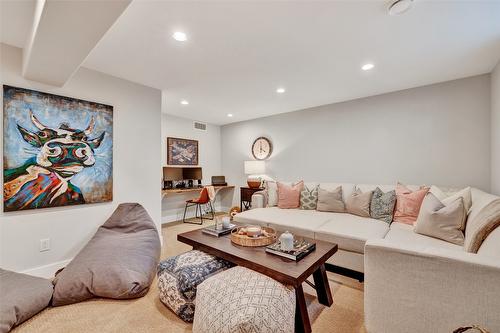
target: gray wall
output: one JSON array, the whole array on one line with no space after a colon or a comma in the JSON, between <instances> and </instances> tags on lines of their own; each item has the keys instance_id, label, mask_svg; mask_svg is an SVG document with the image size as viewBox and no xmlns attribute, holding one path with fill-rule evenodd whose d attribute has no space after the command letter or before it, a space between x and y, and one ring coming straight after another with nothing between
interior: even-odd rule
<instances>
[{"instance_id":1,"label":"gray wall","mask_svg":"<svg viewBox=\"0 0 500 333\"><path fill-rule=\"evenodd\" d=\"M497 195L500 195L500 63L499 61L491 75L491 192Z\"/></svg>"},{"instance_id":2,"label":"gray wall","mask_svg":"<svg viewBox=\"0 0 500 333\"><path fill-rule=\"evenodd\" d=\"M331 181L361 183L394 183L398 181L414 184L432 184L457 187L470 185L490 191L490 76L488 74L376 96L227 125L222 127L222 170L231 184L244 184L243 161L251 159L250 145L257 136L268 136L274 142L274 152L267 164L267 174L281 180Z\"/></svg>"},{"instance_id":3,"label":"gray wall","mask_svg":"<svg viewBox=\"0 0 500 333\"><path fill-rule=\"evenodd\" d=\"M4 213L0 212L0 264L2 268L49 277L58 269L66 265L88 241L100 225L104 222L121 202L139 202L146 208L160 231L161 227L161 197L160 193L161 167L160 153L161 145L158 139L161 134L161 91L87 69L81 67L64 86L59 88L27 80L21 76L22 49L0 44L1 54L1 83L26 88L108 104L114 106L113 117L113 202ZM40 239L50 238L51 250L44 252L39 251Z\"/></svg>"}]
</instances>

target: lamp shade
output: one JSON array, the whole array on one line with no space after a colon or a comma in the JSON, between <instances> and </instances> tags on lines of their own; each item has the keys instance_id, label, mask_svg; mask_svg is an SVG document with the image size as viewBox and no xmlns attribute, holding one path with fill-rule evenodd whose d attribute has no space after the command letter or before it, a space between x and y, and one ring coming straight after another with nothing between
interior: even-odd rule
<instances>
[{"instance_id":1,"label":"lamp shade","mask_svg":"<svg viewBox=\"0 0 500 333\"><path fill-rule=\"evenodd\" d=\"M245 174L250 175L261 174L265 173L265 162L263 161L254 160L250 161L246 161L244 162L244 166Z\"/></svg>"}]
</instances>

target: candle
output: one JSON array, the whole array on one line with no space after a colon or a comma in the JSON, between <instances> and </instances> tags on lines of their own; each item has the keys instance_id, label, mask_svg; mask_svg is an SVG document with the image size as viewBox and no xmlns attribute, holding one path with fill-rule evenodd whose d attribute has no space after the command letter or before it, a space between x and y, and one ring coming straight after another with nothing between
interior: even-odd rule
<instances>
[{"instance_id":1,"label":"candle","mask_svg":"<svg viewBox=\"0 0 500 333\"><path fill-rule=\"evenodd\" d=\"M261 228L256 226L250 226L246 228L247 234L247 236L252 237L256 237L260 235L261 233Z\"/></svg>"}]
</instances>

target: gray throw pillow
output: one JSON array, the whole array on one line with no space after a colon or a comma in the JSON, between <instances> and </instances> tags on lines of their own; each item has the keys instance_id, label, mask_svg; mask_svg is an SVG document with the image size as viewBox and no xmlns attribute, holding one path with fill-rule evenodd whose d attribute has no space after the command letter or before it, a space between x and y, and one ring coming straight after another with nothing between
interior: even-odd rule
<instances>
[{"instance_id":1,"label":"gray throw pillow","mask_svg":"<svg viewBox=\"0 0 500 333\"><path fill-rule=\"evenodd\" d=\"M393 214L396 201L396 194L395 190L390 191L385 193L378 187L373 191L370 207L370 215L372 218L381 220L388 223L391 223L393 219Z\"/></svg>"},{"instance_id":2,"label":"gray throw pillow","mask_svg":"<svg viewBox=\"0 0 500 333\"><path fill-rule=\"evenodd\" d=\"M464 245L464 235L462 231L464 227L467 216L463 199L464 198L460 197L445 206L433 193L427 193L422 203L414 230L417 233L447 241L459 245Z\"/></svg>"},{"instance_id":3,"label":"gray throw pillow","mask_svg":"<svg viewBox=\"0 0 500 333\"><path fill-rule=\"evenodd\" d=\"M370 217L370 208L372 195L373 191L363 192L358 188L346 199L345 206L348 213L356 215L363 217Z\"/></svg>"},{"instance_id":4,"label":"gray throw pillow","mask_svg":"<svg viewBox=\"0 0 500 333\"><path fill-rule=\"evenodd\" d=\"M120 204L110 218L98 229L96 233L88 243L68 265L54 279L54 292L52 305L57 306L79 302L96 296L117 299L128 299L140 297L146 294L155 275L161 249L159 236L155 224L144 208L138 203Z\"/></svg>"},{"instance_id":5,"label":"gray throw pillow","mask_svg":"<svg viewBox=\"0 0 500 333\"><path fill-rule=\"evenodd\" d=\"M319 211L345 213L345 206L342 195L342 186L338 186L335 190L331 191L326 190L319 187L318 191L318 195L317 210Z\"/></svg>"},{"instance_id":6,"label":"gray throw pillow","mask_svg":"<svg viewBox=\"0 0 500 333\"><path fill-rule=\"evenodd\" d=\"M300 194L300 208L304 210L314 210L317 208L318 194L318 186L314 187L313 189L309 189L308 187L304 185L304 187Z\"/></svg>"},{"instance_id":7,"label":"gray throw pillow","mask_svg":"<svg viewBox=\"0 0 500 333\"><path fill-rule=\"evenodd\" d=\"M52 297L53 287L51 280L0 269L0 332L9 332L13 327L18 325L27 320L48 306Z\"/></svg>"}]
</instances>

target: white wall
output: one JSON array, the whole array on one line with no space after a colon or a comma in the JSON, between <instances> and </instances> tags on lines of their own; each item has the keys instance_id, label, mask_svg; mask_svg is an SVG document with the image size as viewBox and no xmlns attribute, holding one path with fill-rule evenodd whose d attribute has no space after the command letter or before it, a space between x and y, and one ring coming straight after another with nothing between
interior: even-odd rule
<instances>
[{"instance_id":1,"label":"white wall","mask_svg":"<svg viewBox=\"0 0 500 333\"><path fill-rule=\"evenodd\" d=\"M21 75L21 49L1 44L2 75L1 82L5 84L108 104L114 106L113 123L114 136L113 141L113 177L114 197L113 202L107 203L45 209L11 213L0 213L0 224L2 228L1 243L0 266L6 269L50 274L62 263L71 258L82 248L99 227L110 215L120 202L139 202L144 206L160 228L161 220L161 197L160 193L161 165L160 154L161 146L158 140L161 134L161 91L83 68L79 69L71 79L61 89L24 79ZM39 252L39 241L44 238L51 238L51 251ZM34 267L49 265L43 270L32 270Z\"/></svg>"},{"instance_id":2,"label":"white wall","mask_svg":"<svg viewBox=\"0 0 500 333\"><path fill-rule=\"evenodd\" d=\"M231 183L244 184L243 161L251 158L250 147L254 139L260 136L267 136L274 142L274 152L267 164L267 174L282 180L336 181L340 182L392 184L398 181L411 184L434 184L448 186L459 186L471 185L486 190L490 190L490 78L489 74L427 86L294 112L222 126L222 169Z\"/></svg>"},{"instance_id":3,"label":"white wall","mask_svg":"<svg viewBox=\"0 0 500 333\"><path fill-rule=\"evenodd\" d=\"M497 195L500 195L500 61L496 66L491 75L491 192Z\"/></svg>"},{"instance_id":4,"label":"white wall","mask_svg":"<svg viewBox=\"0 0 500 333\"><path fill-rule=\"evenodd\" d=\"M203 177L202 184L211 184L211 177L215 175L222 175L221 164L221 137L220 126L208 124L205 132L194 128L194 120L163 114L162 117L162 133L161 137L162 151L162 164L167 167L167 149L166 145L167 137L175 137L198 140L199 144L199 166L202 167ZM194 197L198 194L192 192L184 194L173 194L163 198L162 203L162 223L166 223L181 220L184 209L186 200ZM216 210L227 209L231 201L222 199L232 195L231 190L225 190L217 195L216 206ZM194 213L194 207L191 212Z\"/></svg>"}]
</instances>

